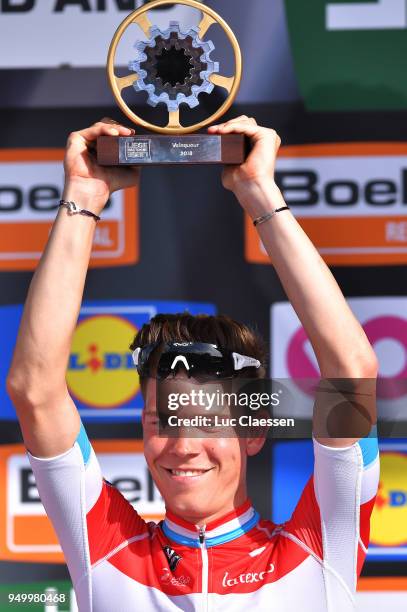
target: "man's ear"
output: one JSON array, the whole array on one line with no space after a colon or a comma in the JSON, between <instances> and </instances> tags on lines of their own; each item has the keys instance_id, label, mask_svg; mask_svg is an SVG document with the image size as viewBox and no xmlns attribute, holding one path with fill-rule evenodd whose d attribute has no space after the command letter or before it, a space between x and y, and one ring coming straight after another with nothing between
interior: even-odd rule
<instances>
[{"instance_id":1,"label":"man's ear","mask_svg":"<svg viewBox=\"0 0 407 612\"><path fill-rule=\"evenodd\" d=\"M264 445L266 440L266 436L267 432L261 431L261 436L259 431L256 432L255 428L253 432L253 437L246 438L246 450L248 456L253 456L260 452ZM255 436L256 433L260 435Z\"/></svg>"}]
</instances>

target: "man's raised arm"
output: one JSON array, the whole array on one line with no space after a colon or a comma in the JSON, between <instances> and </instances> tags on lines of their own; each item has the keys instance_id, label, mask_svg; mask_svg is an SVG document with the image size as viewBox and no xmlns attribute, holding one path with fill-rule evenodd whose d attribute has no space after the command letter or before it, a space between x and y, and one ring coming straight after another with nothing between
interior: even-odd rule
<instances>
[{"instance_id":1,"label":"man's raised arm","mask_svg":"<svg viewBox=\"0 0 407 612\"><path fill-rule=\"evenodd\" d=\"M369 433L369 425L376 422L375 401L375 380L377 373L377 358L361 326L353 314L331 272L306 234L289 210L283 210L257 225L258 232L289 299L307 333L316 355L323 378L348 379L349 396L357 398L364 397L363 404L346 414L327 410L326 402L316 402L314 413L314 435L320 442L329 446L346 447ZM253 220L264 218L275 210L286 206L283 197L274 180L275 161L281 140L274 130L258 126L253 118L242 116L208 129L212 133L226 134L234 132L243 133L251 139L253 148L245 163L240 166L225 168L222 181L226 188L234 192L240 203ZM329 412L336 421L334 431L341 429L341 433L323 434ZM328 397L329 388L324 397Z\"/></svg>"},{"instance_id":2,"label":"man's raised arm","mask_svg":"<svg viewBox=\"0 0 407 612\"><path fill-rule=\"evenodd\" d=\"M66 373L72 338L80 308L96 223L92 217L79 214L69 215L67 208L60 208L46 247L31 283L26 302L11 366L7 380L7 389L16 409L26 446L32 454L38 457L50 457L64 452L72 446L79 432L80 419L66 387ZM93 151L96 138L100 135L128 135L133 131L108 119L104 119L91 127L71 134L68 139L64 161L65 181L63 200L75 202L79 207L100 215L112 192L138 184L139 171L129 168L102 168L97 165Z\"/></svg>"}]
</instances>

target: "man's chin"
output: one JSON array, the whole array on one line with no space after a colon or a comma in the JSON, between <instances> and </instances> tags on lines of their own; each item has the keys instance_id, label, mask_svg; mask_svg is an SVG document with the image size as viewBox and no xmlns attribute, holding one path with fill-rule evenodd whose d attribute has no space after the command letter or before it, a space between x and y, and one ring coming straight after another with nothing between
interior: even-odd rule
<instances>
[{"instance_id":1,"label":"man's chin","mask_svg":"<svg viewBox=\"0 0 407 612\"><path fill-rule=\"evenodd\" d=\"M172 495L167 498L165 498L166 508L173 513L181 518L185 518L189 522L197 522L210 515L212 510L208 506L207 496L202 495L202 501L194 494L188 495L182 494L180 495Z\"/></svg>"}]
</instances>

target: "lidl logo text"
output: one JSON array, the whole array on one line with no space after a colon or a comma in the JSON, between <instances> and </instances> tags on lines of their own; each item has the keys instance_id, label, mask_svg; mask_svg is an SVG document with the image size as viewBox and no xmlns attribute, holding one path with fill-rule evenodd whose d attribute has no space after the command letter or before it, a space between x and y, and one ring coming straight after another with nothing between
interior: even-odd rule
<instances>
[{"instance_id":1,"label":"lidl logo text","mask_svg":"<svg viewBox=\"0 0 407 612\"><path fill-rule=\"evenodd\" d=\"M113 353L108 353L100 354L100 350L97 344L90 344L87 348L88 358L85 362L81 362L81 354L71 354L69 362L69 370L74 371L81 371L89 368L93 373L97 373L101 369L109 370L128 369L135 369L131 355L128 353L123 354Z\"/></svg>"},{"instance_id":2,"label":"lidl logo text","mask_svg":"<svg viewBox=\"0 0 407 612\"><path fill-rule=\"evenodd\" d=\"M129 402L139 390L139 378L133 363L130 351L124 352L125 347L129 346L137 330L133 324L126 318L106 314L86 318L79 322L74 334L67 376L68 386L73 396L88 406L98 408L108 408L122 405Z\"/></svg>"},{"instance_id":3,"label":"lidl logo text","mask_svg":"<svg viewBox=\"0 0 407 612\"><path fill-rule=\"evenodd\" d=\"M393 507L398 507L402 506L407 505L407 491L389 491L387 495L383 492L383 485L381 482L379 485L379 489L376 501L376 504L379 509L386 505Z\"/></svg>"},{"instance_id":4,"label":"lidl logo text","mask_svg":"<svg viewBox=\"0 0 407 612\"><path fill-rule=\"evenodd\" d=\"M407 541L407 453L397 449L395 443L392 450L381 450L381 474L379 488L372 517L371 528L371 544L377 546L398 546L405 545Z\"/></svg>"}]
</instances>

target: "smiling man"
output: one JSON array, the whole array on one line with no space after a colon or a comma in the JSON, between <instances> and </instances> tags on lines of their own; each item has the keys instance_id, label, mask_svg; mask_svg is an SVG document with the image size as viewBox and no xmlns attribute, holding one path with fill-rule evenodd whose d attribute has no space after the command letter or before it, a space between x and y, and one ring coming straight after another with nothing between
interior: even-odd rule
<instances>
[{"instance_id":1,"label":"smiling man","mask_svg":"<svg viewBox=\"0 0 407 612\"><path fill-rule=\"evenodd\" d=\"M8 380L8 390L14 402L41 498L57 533L72 577L80 612L145 611L241 611L251 608L263 611L344 612L353 609L357 577L361 571L369 538L369 521L378 485L378 452L376 439L357 432L349 423L355 418L370 426L357 428L367 433L376 419L373 397L363 406L354 401L356 418L349 409L353 402L339 402L327 413L326 401L317 400L314 412L314 474L306 486L291 519L281 526L261 518L247 496L246 470L248 457L257 453L264 444L264 436L161 436L158 431L157 388L164 381L209 383L246 378L262 378L265 373L262 341L246 326L223 316L158 315L139 331L131 347L141 380L145 404L143 422L145 455L150 471L166 502L166 518L160 524L146 523L114 487L102 478L100 467L66 386L65 376L72 339L80 307L95 225L111 193L138 183L138 171L120 168L99 168L94 158L94 141L101 134L128 135L132 131L107 119L68 137L65 164L65 194L45 251L31 283ZM274 168L280 140L274 130L259 127L253 118L240 117L209 129L212 134L242 133L251 139L253 147L245 164L224 170L223 185L232 191L251 218L314 348L323 378L351 379L348 396L367 397L364 379L376 379L377 363L373 350L326 265L287 207L274 180Z\"/></svg>"}]
</instances>

